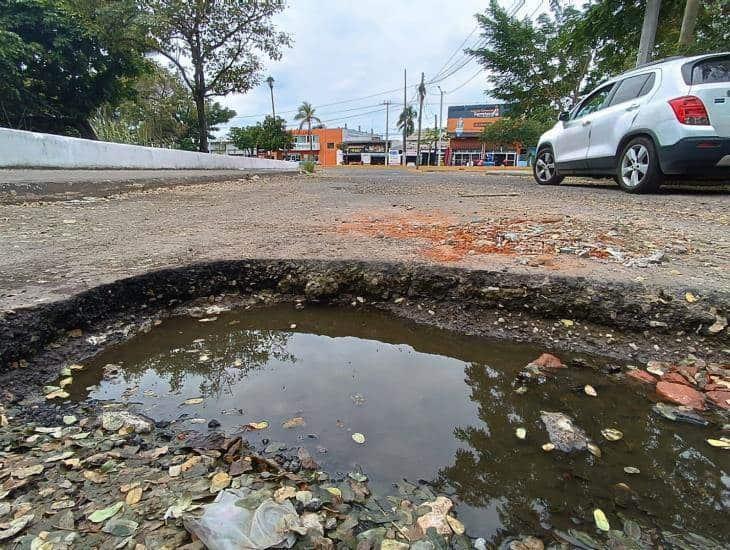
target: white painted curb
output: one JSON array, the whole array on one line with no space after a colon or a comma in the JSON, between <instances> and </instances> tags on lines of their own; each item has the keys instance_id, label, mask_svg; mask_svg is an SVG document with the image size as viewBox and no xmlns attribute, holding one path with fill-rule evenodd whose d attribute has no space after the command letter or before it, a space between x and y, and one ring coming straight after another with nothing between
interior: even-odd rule
<instances>
[{"instance_id":1,"label":"white painted curb","mask_svg":"<svg viewBox=\"0 0 730 550\"><path fill-rule=\"evenodd\" d=\"M10 129L0 128L0 168L49 168L84 169L208 169L299 171L298 163L278 160L210 154L97 141Z\"/></svg>"}]
</instances>

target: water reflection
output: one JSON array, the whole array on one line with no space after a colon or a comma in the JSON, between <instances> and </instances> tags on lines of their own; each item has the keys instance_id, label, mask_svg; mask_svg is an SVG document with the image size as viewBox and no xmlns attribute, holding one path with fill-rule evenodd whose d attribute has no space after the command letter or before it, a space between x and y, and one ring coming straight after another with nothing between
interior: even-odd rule
<instances>
[{"instance_id":1,"label":"water reflection","mask_svg":"<svg viewBox=\"0 0 730 550\"><path fill-rule=\"evenodd\" d=\"M376 313L310 308L300 311L284 306L261 311L231 312L208 324L191 318L170 319L147 334L104 351L80 374L71 391L75 398L124 399L140 403L143 411L158 419L184 422L217 418L225 431L234 431L246 422L268 420L272 426L263 432L247 434L252 444L260 446L263 438L293 447L305 446L328 472L346 472L360 464L369 474L374 490L389 494L393 481L431 479L459 502L459 512L473 534L494 539L498 534L533 532L549 525L568 530L577 522L588 521L581 529L592 531L592 508L601 507L619 528L619 511L645 525L678 526L720 538L729 536L726 519L728 507L727 464L718 462L719 451L707 449L702 428L671 423L652 414L649 402L622 383L613 383L589 369L568 368L543 385L530 385L525 395L516 394L514 380L519 370L543 351L534 347L494 342L414 325ZM545 453L540 447L548 438L538 416L543 409L569 414L603 449L602 459L583 454ZM608 426L623 430L624 440L610 444L602 439L599 431ZM296 415L304 417L307 425L295 430L284 429L281 422ZM102 378L102 367L108 363L121 365L117 378ZM581 389L589 382L598 389L598 398L587 397ZM356 445L350 437L356 431L367 435L366 445ZM201 405L183 406L184 399L200 396L205 400ZM624 466L639 467L642 475L626 476ZM526 441L515 438L517 427L527 428ZM626 483L630 489L616 489L618 483Z\"/></svg>"},{"instance_id":2,"label":"water reflection","mask_svg":"<svg viewBox=\"0 0 730 550\"><path fill-rule=\"evenodd\" d=\"M622 513L648 526L673 527L703 533L713 533L721 539L730 536L727 518L730 490L725 482L727 463L719 464L707 457L708 447L704 444L705 430L690 426L671 423L651 413L651 406L645 399L631 395L623 384L602 382L599 399L589 398L582 393L583 384L596 383L593 371L575 371L561 373L543 385L530 384L527 395L519 396L515 393L514 373L500 373L495 377L493 370L478 364L469 364L465 370L471 400L477 404L479 422L455 428L453 436L463 444L455 453L450 465L441 468L434 482L439 488L452 490L467 507L464 515L475 521L486 507L498 515L500 530L513 533L525 532L536 527L569 529L592 517L592 509L599 506L616 518ZM597 458L586 452L567 455L558 451L544 452L540 446L549 439L538 417L541 409L566 412L601 446L602 456ZM624 440L609 443L599 435L603 427L618 427L624 432ZM526 441L516 439L515 428L525 426L528 434ZM642 473L638 476L629 476L622 470L626 466L638 467ZM584 529L593 530L590 522Z\"/></svg>"}]
</instances>

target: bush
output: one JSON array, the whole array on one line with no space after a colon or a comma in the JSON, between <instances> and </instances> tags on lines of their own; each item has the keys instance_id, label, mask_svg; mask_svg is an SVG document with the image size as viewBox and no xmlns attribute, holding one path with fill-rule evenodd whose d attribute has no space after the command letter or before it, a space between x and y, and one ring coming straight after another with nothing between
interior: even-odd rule
<instances>
[{"instance_id":1,"label":"bush","mask_svg":"<svg viewBox=\"0 0 730 550\"><path fill-rule=\"evenodd\" d=\"M310 160L306 161L302 162L300 166L306 173L310 174L314 173L316 163Z\"/></svg>"}]
</instances>

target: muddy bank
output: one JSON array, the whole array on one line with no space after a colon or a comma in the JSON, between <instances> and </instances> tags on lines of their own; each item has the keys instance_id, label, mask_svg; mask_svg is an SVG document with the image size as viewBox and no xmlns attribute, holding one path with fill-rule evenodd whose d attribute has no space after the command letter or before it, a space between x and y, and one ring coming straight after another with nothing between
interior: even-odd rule
<instances>
[{"instance_id":1,"label":"muddy bank","mask_svg":"<svg viewBox=\"0 0 730 550\"><path fill-rule=\"evenodd\" d=\"M634 283L599 283L573 278L402 264L334 261L242 260L215 262L157 271L99 286L68 299L5 313L0 322L0 363L2 371L27 382L29 372L19 368L57 339L72 336L68 349L87 353L103 343L90 338L72 338L103 329L104 324L147 316L200 297L244 296L266 292L280 300L300 299L319 303L364 304L387 308L398 315L466 333L533 341L551 348L594 352L615 357L635 357L639 360L670 358L674 354L694 353L710 359L726 358L729 336L722 320L730 305L730 299L724 294L707 294L689 302L686 295L670 295L664 290L651 290Z\"/></svg>"}]
</instances>

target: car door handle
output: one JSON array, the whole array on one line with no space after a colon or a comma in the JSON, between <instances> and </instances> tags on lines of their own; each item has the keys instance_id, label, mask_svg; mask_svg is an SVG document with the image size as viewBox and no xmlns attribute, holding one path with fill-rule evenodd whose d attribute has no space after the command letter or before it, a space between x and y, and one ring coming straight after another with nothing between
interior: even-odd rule
<instances>
[{"instance_id":1,"label":"car door handle","mask_svg":"<svg viewBox=\"0 0 730 550\"><path fill-rule=\"evenodd\" d=\"M637 109L641 106L638 104L633 104L626 108L626 111L632 111Z\"/></svg>"},{"instance_id":2,"label":"car door handle","mask_svg":"<svg viewBox=\"0 0 730 550\"><path fill-rule=\"evenodd\" d=\"M582 123L582 126L587 126L591 124L591 121L589 120L587 120Z\"/></svg>"}]
</instances>

